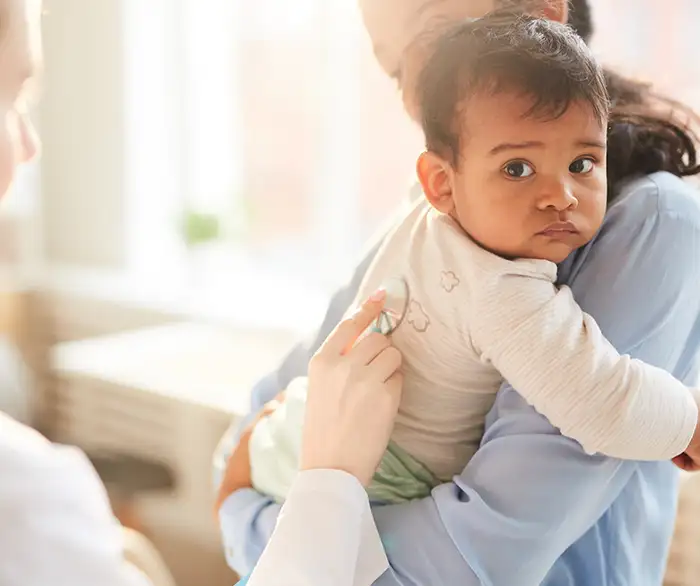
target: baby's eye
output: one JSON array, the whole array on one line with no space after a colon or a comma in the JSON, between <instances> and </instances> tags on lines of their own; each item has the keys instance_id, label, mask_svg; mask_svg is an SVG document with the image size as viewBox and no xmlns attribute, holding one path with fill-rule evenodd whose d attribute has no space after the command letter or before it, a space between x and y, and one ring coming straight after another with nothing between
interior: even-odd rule
<instances>
[{"instance_id":1,"label":"baby's eye","mask_svg":"<svg viewBox=\"0 0 700 586\"><path fill-rule=\"evenodd\" d=\"M503 169L507 176L511 178L516 179L526 178L534 174L534 169L528 163L521 161L513 161L506 164Z\"/></svg>"},{"instance_id":2,"label":"baby's eye","mask_svg":"<svg viewBox=\"0 0 700 586\"><path fill-rule=\"evenodd\" d=\"M586 174L591 172L595 166L595 162L590 158L580 158L571 163L569 167L569 172L576 174Z\"/></svg>"}]
</instances>

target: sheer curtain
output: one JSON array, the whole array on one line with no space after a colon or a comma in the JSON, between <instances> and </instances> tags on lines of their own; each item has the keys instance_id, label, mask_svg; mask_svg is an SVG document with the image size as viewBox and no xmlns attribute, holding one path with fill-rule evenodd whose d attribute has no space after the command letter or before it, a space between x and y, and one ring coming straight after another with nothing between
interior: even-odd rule
<instances>
[{"instance_id":1,"label":"sheer curtain","mask_svg":"<svg viewBox=\"0 0 700 586\"><path fill-rule=\"evenodd\" d=\"M591 0L597 31L592 44L605 63L626 74L653 82L658 89L686 102L696 108L700 108L700 62L697 58L697 40L700 23L700 3L695 0L674 0L670 2L655 0Z\"/></svg>"},{"instance_id":2,"label":"sheer curtain","mask_svg":"<svg viewBox=\"0 0 700 586\"><path fill-rule=\"evenodd\" d=\"M177 272L187 261L176 219L184 209L217 215L225 227L225 237L217 246L221 272L234 271L240 262L260 273L281 275L328 290L350 269L364 243L406 193L421 143L419 133L403 114L397 92L375 65L354 0L266 0L253 3L227 0L128 0L127 72L131 75L126 98L129 106L130 232L131 263L147 274L154 265Z\"/></svg>"}]
</instances>

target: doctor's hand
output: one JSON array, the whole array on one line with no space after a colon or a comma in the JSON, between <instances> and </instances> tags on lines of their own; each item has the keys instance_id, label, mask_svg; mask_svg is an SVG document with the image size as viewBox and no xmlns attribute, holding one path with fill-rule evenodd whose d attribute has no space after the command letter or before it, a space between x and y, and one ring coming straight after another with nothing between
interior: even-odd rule
<instances>
[{"instance_id":1,"label":"doctor's hand","mask_svg":"<svg viewBox=\"0 0 700 586\"><path fill-rule=\"evenodd\" d=\"M389 441L398 409L402 388L402 377L399 371L401 355L386 336L375 332L359 339L380 314L385 302L386 292L380 290L367 300L355 314L338 325L311 360L308 375L308 390L301 453L301 469L339 469L354 475L364 486L368 485L375 472Z\"/></svg>"}]
</instances>

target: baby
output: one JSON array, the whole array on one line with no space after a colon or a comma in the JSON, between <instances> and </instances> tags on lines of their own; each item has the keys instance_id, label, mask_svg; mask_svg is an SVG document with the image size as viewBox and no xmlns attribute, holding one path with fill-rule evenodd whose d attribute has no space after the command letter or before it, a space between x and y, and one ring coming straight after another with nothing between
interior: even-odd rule
<instances>
[{"instance_id":1,"label":"baby","mask_svg":"<svg viewBox=\"0 0 700 586\"><path fill-rule=\"evenodd\" d=\"M459 25L438 41L415 87L427 146L416 167L425 197L413 206L384 240L357 294L361 301L389 278L400 277L407 285L409 311L391 337L403 356L404 390L390 446L368 491L373 501L399 502L425 496L434 486L459 474L478 448L486 415L502 382L506 379L529 403L587 451L625 459L664 460L684 452L694 438L698 415L695 393L666 372L617 353L590 316L583 313L567 287L556 287L557 264L595 237L606 211L606 141L608 98L601 70L582 41L569 28L545 20L492 16ZM304 408L305 378L292 382L282 407L255 427L250 444L251 470L254 487L282 501L296 473Z\"/></svg>"}]
</instances>

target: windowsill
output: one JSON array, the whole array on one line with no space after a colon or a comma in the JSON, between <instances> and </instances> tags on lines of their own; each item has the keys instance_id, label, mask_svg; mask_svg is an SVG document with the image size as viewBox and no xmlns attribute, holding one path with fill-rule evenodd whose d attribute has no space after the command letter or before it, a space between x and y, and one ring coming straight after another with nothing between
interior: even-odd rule
<instances>
[{"instance_id":1,"label":"windowsill","mask_svg":"<svg viewBox=\"0 0 700 586\"><path fill-rule=\"evenodd\" d=\"M257 268L250 263L241 262L227 268L226 277L206 275L194 272L186 275L143 274L73 266L53 265L38 272L39 277L30 279L32 284L47 292L86 297L137 309L193 320L215 322L242 328L304 333L320 323L330 297L326 292L309 286L288 276Z\"/></svg>"}]
</instances>

